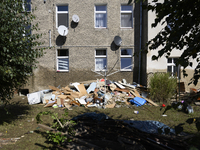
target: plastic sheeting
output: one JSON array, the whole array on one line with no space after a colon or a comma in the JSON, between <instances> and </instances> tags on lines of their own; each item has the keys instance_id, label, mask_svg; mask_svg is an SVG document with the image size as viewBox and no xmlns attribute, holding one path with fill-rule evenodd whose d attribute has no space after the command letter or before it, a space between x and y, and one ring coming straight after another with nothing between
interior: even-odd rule
<instances>
[{"instance_id":1,"label":"plastic sheeting","mask_svg":"<svg viewBox=\"0 0 200 150\"><path fill-rule=\"evenodd\" d=\"M174 135L175 135L175 130L164 124L158 121L146 120L148 121L142 121L126 120L122 120L123 122L128 124L130 128L131 127L132 127L147 133L158 134L158 130L159 128L162 129L162 134L166 133L165 132L165 128L168 128L170 130L169 134ZM92 120L101 121L108 119L113 119L111 118L106 115L102 113L98 113L98 114L94 112L89 112L91 113L85 113L77 116L71 119L72 120L77 121L77 120L82 118L83 117L91 118ZM183 135L187 134L182 132L181 134Z\"/></svg>"}]
</instances>

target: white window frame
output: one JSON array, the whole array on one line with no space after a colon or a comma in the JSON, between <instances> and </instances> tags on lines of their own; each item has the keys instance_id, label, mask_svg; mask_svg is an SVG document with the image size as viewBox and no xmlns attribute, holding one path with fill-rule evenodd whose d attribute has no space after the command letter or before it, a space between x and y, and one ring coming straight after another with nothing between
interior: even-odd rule
<instances>
[{"instance_id":1,"label":"white window frame","mask_svg":"<svg viewBox=\"0 0 200 150\"><path fill-rule=\"evenodd\" d=\"M107 28L107 5L106 4L104 5L95 5L94 8L94 18L95 26L94 24L95 28ZM97 27L96 24L96 16L97 12L99 14L106 14L106 26L104 27ZM96 11L96 7L98 6L105 6L106 7L106 11Z\"/></svg>"},{"instance_id":2,"label":"white window frame","mask_svg":"<svg viewBox=\"0 0 200 150\"><path fill-rule=\"evenodd\" d=\"M56 28L58 28L58 14L68 14L68 19L67 17L68 21L68 25L65 27L69 28L69 8L68 4L63 4L65 5L56 5ZM68 11L58 11L58 7L60 6L67 6L68 7Z\"/></svg>"},{"instance_id":3,"label":"white window frame","mask_svg":"<svg viewBox=\"0 0 200 150\"><path fill-rule=\"evenodd\" d=\"M121 10L121 7L124 6L131 6L129 5L121 4L120 9L120 27L123 28L133 28L133 6L131 5L132 6L132 10L128 10L130 11L126 10L128 11ZM131 27L122 27L121 20L122 14L131 14L132 22L131 23Z\"/></svg>"},{"instance_id":4,"label":"white window frame","mask_svg":"<svg viewBox=\"0 0 200 150\"><path fill-rule=\"evenodd\" d=\"M131 58L131 64L128 66L133 65L132 60L133 62L133 56L132 58L133 50L134 49L128 48L122 48L120 51L120 71L132 71L133 66L131 66L131 69L127 69L130 67L126 66L129 67L124 69L122 68L121 67L121 63L122 65L121 58ZM127 49L131 50L131 55L121 55L122 50L125 50L123 49Z\"/></svg>"},{"instance_id":5,"label":"white window frame","mask_svg":"<svg viewBox=\"0 0 200 150\"><path fill-rule=\"evenodd\" d=\"M103 49L95 49L95 71L106 71L107 69L107 49L101 48ZM96 58L106 58L106 67L105 65L106 69L97 69L96 64ZM99 50L105 50L106 51L106 55L96 55L96 51L98 51Z\"/></svg>"},{"instance_id":6,"label":"white window frame","mask_svg":"<svg viewBox=\"0 0 200 150\"><path fill-rule=\"evenodd\" d=\"M28 4L27 5L30 5L30 10L26 10L26 6L25 2L28 0L23 0L23 7L22 5L24 13L26 11L27 12L31 12L32 8L31 10L32 6L31 5L31 0L30 0L29 4L27 1Z\"/></svg>"},{"instance_id":7,"label":"white window frame","mask_svg":"<svg viewBox=\"0 0 200 150\"><path fill-rule=\"evenodd\" d=\"M57 49L56 52L56 62L57 60L56 64L57 68L57 72L68 72L69 70L69 49ZM58 59L60 58L67 58L68 60L68 69L64 70L59 70L59 66ZM58 50L68 50L68 56L58 56Z\"/></svg>"},{"instance_id":8,"label":"white window frame","mask_svg":"<svg viewBox=\"0 0 200 150\"><path fill-rule=\"evenodd\" d=\"M176 65L174 59L178 59L178 57L169 57L167 60L167 73L168 71L168 66L170 66L172 71L170 72L172 77L173 75L174 77L175 72L174 71L174 67L173 66L179 67L177 66ZM172 62L170 63L168 63L168 59L172 59ZM178 71L177 73L177 78L178 76ZM180 76L180 75L179 74L179 76Z\"/></svg>"}]
</instances>

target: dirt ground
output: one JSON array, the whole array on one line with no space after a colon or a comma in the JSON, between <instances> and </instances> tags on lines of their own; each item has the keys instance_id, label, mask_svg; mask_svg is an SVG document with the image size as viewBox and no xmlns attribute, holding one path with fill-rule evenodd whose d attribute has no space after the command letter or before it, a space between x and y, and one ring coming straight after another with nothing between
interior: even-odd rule
<instances>
[{"instance_id":1,"label":"dirt ground","mask_svg":"<svg viewBox=\"0 0 200 150\"><path fill-rule=\"evenodd\" d=\"M56 112L60 115L64 113L64 109L60 108L54 108L50 107L45 109L43 104L28 105L28 101L26 96L21 96L15 95L10 104L5 107L4 105L0 105L0 149L11 150L26 150L58 149L62 149L48 142L46 138L46 134L45 130L38 126L35 118L38 113L44 111L49 111ZM194 147L200 148L200 144L199 143L200 139L200 135L194 123L191 124L187 123L187 119L200 118L200 106L193 105L194 113L190 114L172 109L166 112L166 116L161 116L164 110L160 110L161 107L149 106L145 105L140 107L130 106L125 105L119 108L102 109L96 108L74 107L68 111L68 117L65 119L70 119L78 115L90 112L102 113L106 115L115 120L152 120L161 122L170 127L173 128L179 125L179 126L183 127L184 132L195 136L192 138L187 139L187 143L191 146L196 146ZM43 119L45 125L51 126L53 120L50 116L45 116L41 119ZM140 112L137 114L133 113L136 110ZM109 140L103 142L109 144ZM81 149L80 145L75 148ZM95 126L92 126L92 129L95 130ZM75 149L71 144L72 148L70 149ZM142 149L142 147L139 148Z\"/></svg>"}]
</instances>

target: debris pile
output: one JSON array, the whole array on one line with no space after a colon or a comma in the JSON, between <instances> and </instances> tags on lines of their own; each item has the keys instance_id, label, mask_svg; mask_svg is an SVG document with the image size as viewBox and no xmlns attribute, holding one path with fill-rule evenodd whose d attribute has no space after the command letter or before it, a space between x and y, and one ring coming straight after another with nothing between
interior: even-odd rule
<instances>
[{"instance_id":1,"label":"debris pile","mask_svg":"<svg viewBox=\"0 0 200 150\"><path fill-rule=\"evenodd\" d=\"M132 105L141 106L145 104L151 105L158 106L158 105L148 98L148 92L147 92L141 88L142 86L128 84L124 78L121 83L121 81L115 82L108 80L101 79L99 80L86 81L82 82L78 83L79 82L70 83L68 86L60 88L60 87L49 86L49 89L33 93L27 95L29 104L34 104L41 103L41 102L46 105L43 107L66 108L71 111L73 105L74 106L83 106L87 108L89 107L108 108L121 107L117 104L122 104L122 103L127 106Z\"/></svg>"}]
</instances>

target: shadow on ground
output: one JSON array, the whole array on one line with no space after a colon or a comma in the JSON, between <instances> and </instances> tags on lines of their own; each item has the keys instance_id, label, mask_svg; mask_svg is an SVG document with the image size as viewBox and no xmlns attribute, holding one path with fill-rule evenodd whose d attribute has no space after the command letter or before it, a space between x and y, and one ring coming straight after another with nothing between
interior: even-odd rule
<instances>
[{"instance_id":1,"label":"shadow on ground","mask_svg":"<svg viewBox=\"0 0 200 150\"><path fill-rule=\"evenodd\" d=\"M31 109L31 106L27 104L24 103L22 97L18 97L20 98L15 99L15 101L10 101L10 104L7 104L6 107L3 103L0 107L0 125L4 123L4 122L9 123L10 123L22 117L27 115L28 114L30 109Z\"/></svg>"}]
</instances>

